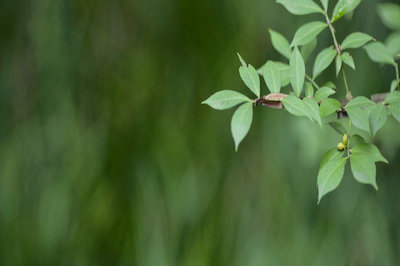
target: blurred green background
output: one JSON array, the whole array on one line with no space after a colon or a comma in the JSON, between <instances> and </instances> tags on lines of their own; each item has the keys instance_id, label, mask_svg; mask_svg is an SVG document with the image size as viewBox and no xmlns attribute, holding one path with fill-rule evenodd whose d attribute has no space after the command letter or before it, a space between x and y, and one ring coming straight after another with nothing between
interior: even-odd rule
<instances>
[{"instance_id":1,"label":"blurred green background","mask_svg":"<svg viewBox=\"0 0 400 266\"><path fill-rule=\"evenodd\" d=\"M392 164L377 167L378 193L371 187L356 183L347 170L340 187L317 204L316 178L320 160L325 151L336 145L341 137L328 128L321 130L306 119L294 117L283 111L257 107L250 132L236 154L230 131L230 120L233 110L217 112L199 103L218 90L231 89L250 95L238 75L239 62L235 52L240 52L247 62L259 67L268 59L283 60L272 48L267 28L282 32L289 40L300 25L320 17L316 15L295 17L272 0L124 0L2 0L0 6L0 265L188 265L192 266L217 265L400 265L400 125L391 118L377 136L376 143ZM358 71L348 73L353 96L387 91L395 71L370 62L363 50L353 52ZM339 40L354 31L363 31L382 41L389 33L376 15L376 0L363 1L350 21L345 19L336 24ZM334 79L334 68L330 69L319 81L333 80L338 86L339 96L343 94L342 82ZM319 49L332 43L326 30L319 38Z\"/></svg>"}]
</instances>

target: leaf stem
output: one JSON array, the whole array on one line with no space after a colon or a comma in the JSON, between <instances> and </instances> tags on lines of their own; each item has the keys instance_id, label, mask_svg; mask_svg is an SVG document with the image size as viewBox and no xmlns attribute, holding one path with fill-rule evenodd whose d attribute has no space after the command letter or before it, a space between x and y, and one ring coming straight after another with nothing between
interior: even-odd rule
<instances>
[{"instance_id":1,"label":"leaf stem","mask_svg":"<svg viewBox=\"0 0 400 266\"><path fill-rule=\"evenodd\" d=\"M346 157L350 158L350 148L349 150L351 138L350 135L351 137L351 130L352 122L350 118L349 120L349 124L347 133L348 137L347 150L347 154L348 156Z\"/></svg>"},{"instance_id":2,"label":"leaf stem","mask_svg":"<svg viewBox=\"0 0 400 266\"><path fill-rule=\"evenodd\" d=\"M396 75L397 83L399 91L400 89L400 83L399 70L398 63L395 63Z\"/></svg>"},{"instance_id":3,"label":"leaf stem","mask_svg":"<svg viewBox=\"0 0 400 266\"><path fill-rule=\"evenodd\" d=\"M342 74L346 90L346 98L349 102L351 99L351 97L348 84L345 72L344 67L342 67Z\"/></svg>"},{"instance_id":4,"label":"leaf stem","mask_svg":"<svg viewBox=\"0 0 400 266\"><path fill-rule=\"evenodd\" d=\"M312 78L307 74L306 73L306 77L309 82L318 90L320 89L320 88Z\"/></svg>"},{"instance_id":5,"label":"leaf stem","mask_svg":"<svg viewBox=\"0 0 400 266\"><path fill-rule=\"evenodd\" d=\"M342 52L342 51L340 46L337 41L335 33L335 30L327 14L328 13L324 13L325 15L326 21L329 27L334 43L335 48L337 51L340 56Z\"/></svg>"},{"instance_id":6,"label":"leaf stem","mask_svg":"<svg viewBox=\"0 0 400 266\"><path fill-rule=\"evenodd\" d=\"M338 53L339 56L341 56L342 52L341 46L338 44L335 33L335 30L326 12L324 13L325 15L326 21L329 27L334 43L335 48ZM345 86L346 90L346 98L349 102L351 100L351 96L344 68L342 65L342 73Z\"/></svg>"}]
</instances>

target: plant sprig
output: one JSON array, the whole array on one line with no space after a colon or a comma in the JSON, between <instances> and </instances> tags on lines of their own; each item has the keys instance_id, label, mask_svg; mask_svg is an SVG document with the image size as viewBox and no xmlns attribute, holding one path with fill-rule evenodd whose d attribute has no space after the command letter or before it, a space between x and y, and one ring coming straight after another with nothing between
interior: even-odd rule
<instances>
[{"instance_id":1,"label":"plant sprig","mask_svg":"<svg viewBox=\"0 0 400 266\"><path fill-rule=\"evenodd\" d=\"M359 32L351 33L340 43L337 38L334 23L347 14L354 11L362 0L338 0L329 17L329 0L320 0L321 6L312 0L276 0L294 15L305 15L315 13L323 15L323 21L313 21L305 24L296 31L291 43L281 34L273 30L269 30L272 46L288 61L282 62L268 60L262 67L257 70L251 65L246 63L242 57L238 54L241 65L239 69L240 76L245 84L257 98L253 99L234 91L226 90L218 92L209 97L204 103L217 110L224 110L235 106L239 106L232 117L231 128L236 150L247 134L251 126L253 115L253 108L259 106L283 109L296 116L305 117L321 126L327 124L343 136L342 141L324 155L320 167L317 179L318 189L318 202L327 194L338 187L343 177L347 161L350 161L351 170L354 177L360 183L369 184L377 190L375 162L387 162L376 146L368 142L359 135L351 134L353 126L373 136L384 126L388 115L391 115L400 122L400 83L398 62L400 55L400 26L390 18L394 6L398 7L400 13L400 6L395 4L381 4L378 8L378 12L384 24L397 31L388 37L385 43L379 42L367 34ZM355 70L356 66L349 50L363 47L372 61L383 64L388 64L394 66L396 78L392 82L388 93L373 95L370 99L364 96L353 97L348 83L345 66ZM334 83L329 81L320 86L317 81L321 75L334 61L337 76L341 73L346 94L345 99L340 100L333 97L336 93L336 87ZM317 46L317 37L328 27L334 44L319 51L313 64L312 75L307 74L308 58ZM335 114L340 119L349 119L346 128L339 122L326 122L333 119L326 119ZM261 96L260 76L262 76L269 91L267 95ZM281 89L290 85L290 93L282 93Z\"/></svg>"}]
</instances>

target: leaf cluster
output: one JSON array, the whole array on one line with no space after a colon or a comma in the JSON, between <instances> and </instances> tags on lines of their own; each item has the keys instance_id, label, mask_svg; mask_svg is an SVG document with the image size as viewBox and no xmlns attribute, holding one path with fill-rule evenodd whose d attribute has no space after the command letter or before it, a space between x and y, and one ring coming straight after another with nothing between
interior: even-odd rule
<instances>
[{"instance_id":1,"label":"leaf cluster","mask_svg":"<svg viewBox=\"0 0 400 266\"><path fill-rule=\"evenodd\" d=\"M400 56L400 6L396 4L382 4L378 6L377 11L384 24L395 31L383 44L366 33L354 32L350 34L341 42L337 41L334 23L355 9L362 0L338 0L329 16L329 0L320 0L319 4L311 0L276 0L293 15L321 14L321 20L309 22L298 28L290 42L284 35L271 29L269 30L272 46L284 58L283 62L268 60L258 70L248 63L238 54L240 63L239 74L245 85L257 98L252 99L238 92L230 90L219 91L202 102L219 111L238 106L231 119L231 128L236 150L249 131L252 123L254 106L262 105L269 106L268 103L279 102L283 108L293 115L306 118L322 127L327 124L340 133L346 136L337 148L332 148L323 157L317 179L318 189L318 203L323 196L332 191L340 184L348 160L354 177L359 183L369 184L377 189L375 162L387 162L376 147L358 135L350 134L352 126L373 136L383 127L389 114L400 122L400 85L398 65L396 61ZM372 61L393 66L396 72L396 76L383 100L373 101L364 96L352 97L346 74L346 67L356 71L356 63L350 51L363 48ZM331 65L335 66L337 77L341 72L345 85L346 99L333 99L337 89L333 81L321 81L320 77ZM333 44L316 52L314 63L308 59L318 46L318 37L324 30L329 30L332 36ZM333 115L348 118L348 129L336 122L330 122ZM261 96L262 85L259 78L264 80L268 94Z\"/></svg>"}]
</instances>

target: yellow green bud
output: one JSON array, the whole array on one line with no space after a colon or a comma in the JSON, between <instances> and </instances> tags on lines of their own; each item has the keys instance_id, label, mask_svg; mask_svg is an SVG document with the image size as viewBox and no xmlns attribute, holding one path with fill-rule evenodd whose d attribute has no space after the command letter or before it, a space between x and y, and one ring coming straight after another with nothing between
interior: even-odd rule
<instances>
[{"instance_id":1,"label":"yellow green bud","mask_svg":"<svg viewBox=\"0 0 400 266\"><path fill-rule=\"evenodd\" d=\"M339 151L343 151L345 149L345 145L341 142L337 145L337 150Z\"/></svg>"},{"instance_id":2,"label":"yellow green bud","mask_svg":"<svg viewBox=\"0 0 400 266\"><path fill-rule=\"evenodd\" d=\"M346 147L348 143L348 138L347 134L344 134L343 139L343 143Z\"/></svg>"}]
</instances>

